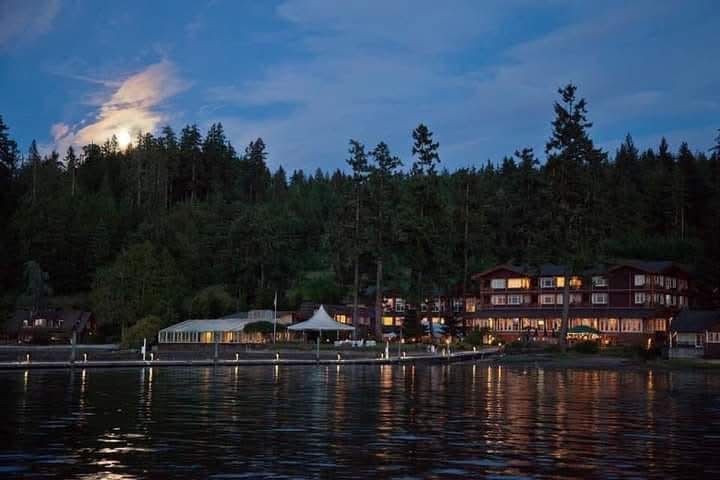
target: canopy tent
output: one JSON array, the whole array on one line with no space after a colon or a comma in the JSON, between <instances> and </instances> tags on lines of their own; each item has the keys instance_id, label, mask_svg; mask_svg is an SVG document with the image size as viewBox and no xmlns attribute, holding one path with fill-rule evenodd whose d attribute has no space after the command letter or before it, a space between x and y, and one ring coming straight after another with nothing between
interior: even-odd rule
<instances>
[{"instance_id":1,"label":"canopy tent","mask_svg":"<svg viewBox=\"0 0 720 480\"><path fill-rule=\"evenodd\" d=\"M319 354L320 338L323 331L355 331L355 327L337 322L328 314L323 305L321 305L315 312L310 319L290 326L289 325L288 330L293 331L315 331L319 332L317 340L317 348L316 357L319 361Z\"/></svg>"},{"instance_id":2,"label":"canopy tent","mask_svg":"<svg viewBox=\"0 0 720 480\"><path fill-rule=\"evenodd\" d=\"M296 331L353 331L356 329L349 325L337 322L329 316L329 315L322 304L315 312L311 318L305 321L289 326L287 330Z\"/></svg>"}]
</instances>

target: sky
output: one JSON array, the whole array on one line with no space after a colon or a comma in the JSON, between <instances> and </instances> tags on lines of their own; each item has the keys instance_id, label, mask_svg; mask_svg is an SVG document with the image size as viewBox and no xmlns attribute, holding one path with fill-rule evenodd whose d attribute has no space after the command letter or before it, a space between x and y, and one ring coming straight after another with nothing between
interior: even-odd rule
<instances>
[{"instance_id":1,"label":"sky","mask_svg":"<svg viewBox=\"0 0 720 480\"><path fill-rule=\"evenodd\" d=\"M237 151L259 136L268 144L269 166L308 170L344 168L350 137L372 146L384 140L407 166L411 163L411 130L421 122L428 125L440 143L441 164L451 170L497 161L523 147L533 147L542 159L559 86L576 83L579 95L587 99L593 140L611 153L629 132L640 148L654 147L664 135L674 150L685 140L693 150L708 151L720 127L720 11L716 0L695 1L453 0L398 0L160 1L0 0L0 114L24 152L34 138L44 151L102 141L114 133L124 145L140 131L156 132L167 123L178 131L187 123L197 123L204 132L213 122L221 122Z\"/></svg>"}]
</instances>

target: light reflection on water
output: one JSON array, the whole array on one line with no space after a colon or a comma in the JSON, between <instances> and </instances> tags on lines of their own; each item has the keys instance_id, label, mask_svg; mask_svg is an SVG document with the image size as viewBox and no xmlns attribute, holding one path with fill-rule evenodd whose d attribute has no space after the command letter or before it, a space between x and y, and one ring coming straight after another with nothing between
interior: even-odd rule
<instances>
[{"instance_id":1,"label":"light reflection on water","mask_svg":"<svg viewBox=\"0 0 720 480\"><path fill-rule=\"evenodd\" d=\"M171 368L1 372L0 377L4 390L0 405L4 418L0 426L0 478L234 478L382 478L573 477L596 478L720 476L720 373L690 372L549 369L468 363L451 365L354 366Z\"/></svg>"}]
</instances>

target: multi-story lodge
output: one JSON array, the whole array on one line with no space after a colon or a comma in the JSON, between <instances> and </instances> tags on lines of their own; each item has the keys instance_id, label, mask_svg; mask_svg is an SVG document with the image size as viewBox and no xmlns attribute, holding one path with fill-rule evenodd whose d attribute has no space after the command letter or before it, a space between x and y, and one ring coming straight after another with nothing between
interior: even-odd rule
<instances>
[{"instance_id":1,"label":"multi-story lodge","mask_svg":"<svg viewBox=\"0 0 720 480\"><path fill-rule=\"evenodd\" d=\"M624 261L600 266L569 278L569 327L587 326L598 331L605 343L630 343L665 342L671 317L688 304L688 271L673 262ZM533 340L551 340L557 338L562 318L565 271L564 266L547 264L539 267L509 265L496 266L473 276L473 288L464 296L433 296L421 305L421 321L432 321L433 325L454 324L456 331L468 332L475 329L488 328L497 337L509 341L524 337ZM398 331L404 323L408 310L414 310L414 305L408 305L402 295L385 294L382 321L384 331Z\"/></svg>"},{"instance_id":2,"label":"multi-story lodge","mask_svg":"<svg viewBox=\"0 0 720 480\"><path fill-rule=\"evenodd\" d=\"M632 343L665 342L671 319L680 309L688 304L688 271L673 262L624 261L586 271L569 279L569 328L585 326L595 329L605 343ZM464 327L468 329L487 327L502 339L513 340L523 335L539 340L557 337L561 322L564 294L565 268L557 265L545 265L535 268L506 265L500 265L472 276L477 287L472 295L465 298Z\"/></svg>"}]
</instances>

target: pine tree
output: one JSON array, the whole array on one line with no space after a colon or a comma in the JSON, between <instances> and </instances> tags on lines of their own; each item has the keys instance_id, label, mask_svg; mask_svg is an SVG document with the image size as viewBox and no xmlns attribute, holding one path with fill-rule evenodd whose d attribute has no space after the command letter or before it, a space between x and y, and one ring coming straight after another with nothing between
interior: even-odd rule
<instances>
[{"instance_id":1,"label":"pine tree","mask_svg":"<svg viewBox=\"0 0 720 480\"><path fill-rule=\"evenodd\" d=\"M354 265L353 288L353 305L352 324L358 326L358 303L360 272L361 238L361 203L365 192L368 175L370 171L364 145L356 140L351 139L349 151L350 157L346 160L352 170L354 219L353 238L353 261Z\"/></svg>"}]
</instances>

